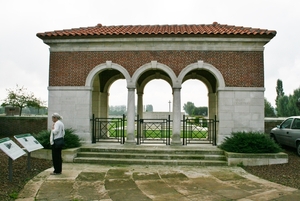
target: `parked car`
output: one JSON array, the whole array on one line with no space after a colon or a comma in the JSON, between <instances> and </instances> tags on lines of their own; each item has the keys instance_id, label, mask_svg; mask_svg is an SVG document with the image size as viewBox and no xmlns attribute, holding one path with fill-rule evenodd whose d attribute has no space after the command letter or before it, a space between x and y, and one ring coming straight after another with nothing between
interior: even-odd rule
<instances>
[{"instance_id":1,"label":"parked car","mask_svg":"<svg viewBox=\"0 0 300 201\"><path fill-rule=\"evenodd\" d=\"M282 145L288 146L297 149L297 153L300 157L300 116L291 116L285 120L279 125L271 130L270 135L271 138L276 142Z\"/></svg>"}]
</instances>

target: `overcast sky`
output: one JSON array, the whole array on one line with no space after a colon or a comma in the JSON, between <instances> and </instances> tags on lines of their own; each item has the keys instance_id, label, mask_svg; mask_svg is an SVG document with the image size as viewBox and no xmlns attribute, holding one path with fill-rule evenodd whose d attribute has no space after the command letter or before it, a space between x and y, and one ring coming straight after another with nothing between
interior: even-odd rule
<instances>
[{"instance_id":1,"label":"overcast sky","mask_svg":"<svg viewBox=\"0 0 300 201\"><path fill-rule=\"evenodd\" d=\"M212 0L208 1L194 0L153 0L149 1L133 0L87 0L83 1L75 0L48 0L0 0L0 23L1 27L0 36L0 100L7 98L7 88L15 88L17 84L25 87L43 100L48 101L49 47L36 37L36 33L56 30L92 26L96 26L99 22L103 25L114 25L197 24L210 24L216 21L221 24L276 30L277 34L265 47L264 55L265 75L265 97L275 107L276 89L276 79L282 79L284 91L286 95L292 94L294 90L300 87L300 41L299 37L300 25L300 0L257 0L251 1L231 0ZM163 80L153 80L146 86L144 94L144 104L152 104L155 111L169 111L169 100L172 100L171 87ZM194 102L196 106L207 106L207 89L201 81L189 81L182 86L182 104L188 101ZM111 86L110 94L110 105L127 105L127 91L123 81L118 81ZM160 91L154 90L159 87Z\"/></svg>"}]
</instances>

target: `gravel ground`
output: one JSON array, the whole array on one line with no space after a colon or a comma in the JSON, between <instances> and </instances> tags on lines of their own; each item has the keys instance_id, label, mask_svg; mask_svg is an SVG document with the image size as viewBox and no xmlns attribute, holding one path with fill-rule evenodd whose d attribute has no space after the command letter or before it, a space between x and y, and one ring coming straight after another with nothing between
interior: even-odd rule
<instances>
[{"instance_id":1,"label":"gravel ground","mask_svg":"<svg viewBox=\"0 0 300 201\"><path fill-rule=\"evenodd\" d=\"M284 152L288 154L288 163L286 164L273 165L259 166L253 166L243 167L246 171L261 178L277 183L287 186L295 188L300 189L300 157L296 154L296 150L287 147L283 147L284 151Z\"/></svg>"},{"instance_id":2,"label":"gravel ground","mask_svg":"<svg viewBox=\"0 0 300 201\"><path fill-rule=\"evenodd\" d=\"M0 151L0 200L3 201L8 201L13 200L17 197L18 193L24 186L28 181L38 174L44 170L49 168L52 167L52 161L42 159L32 158L31 159L31 169L27 171L27 156L23 156L17 159L12 162L12 181L9 181L9 165L8 160L9 162L9 158L1 149Z\"/></svg>"},{"instance_id":3,"label":"gravel ground","mask_svg":"<svg viewBox=\"0 0 300 201\"><path fill-rule=\"evenodd\" d=\"M39 159L31 158L31 169L29 172L27 169L27 157L25 156L19 158L13 161L13 177L11 183L8 179L8 156L0 150L0 201L10 201L17 197L19 191L23 188L26 183L36 175L42 171L51 167L52 167L52 162L48 160ZM289 163L287 164L264 166L243 167L246 171L261 178L291 187L295 188L300 189L300 157L296 155L296 151L285 147L285 151L289 156Z\"/></svg>"}]
</instances>

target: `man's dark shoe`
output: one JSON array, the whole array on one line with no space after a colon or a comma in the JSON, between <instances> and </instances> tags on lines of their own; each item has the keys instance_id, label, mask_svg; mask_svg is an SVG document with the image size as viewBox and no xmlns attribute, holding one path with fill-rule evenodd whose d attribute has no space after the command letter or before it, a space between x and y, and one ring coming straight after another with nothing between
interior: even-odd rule
<instances>
[{"instance_id":1,"label":"man's dark shoe","mask_svg":"<svg viewBox=\"0 0 300 201\"><path fill-rule=\"evenodd\" d=\"M50 173L50 175L60 175L62 173L57 173L54 172Z\"/></svg>"}]
</instances>

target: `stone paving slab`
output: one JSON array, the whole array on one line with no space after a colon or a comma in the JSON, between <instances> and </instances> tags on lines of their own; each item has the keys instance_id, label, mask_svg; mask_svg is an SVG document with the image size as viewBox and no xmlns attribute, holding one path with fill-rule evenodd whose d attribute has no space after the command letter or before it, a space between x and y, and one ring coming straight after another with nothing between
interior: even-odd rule
<instances>
[{"instance_id":1,"label":"stone paving slab","mask_svg":"<svg viewBox=\"0 0 300 201\"><path fill-rule=\"evenodd\" d=\"M83 164L63 163L63 174L59 175L49 175L53 170L52 168L48 169L29 181L19 195L18 201L47 201L51 200L60 201L85 201L89 200L108 201L164 201L168 200L177 201L196 201L201 200L210 201L240 200L238 201L265 200L278 200L282 201L293 200L300 200L300 190L273 183L259 178L246 172L241 167L198 167L180 166L176 167L164 166L144 166L140 165L122 166L110 166L90 164Z\"/></svg>"}]
</instances>

